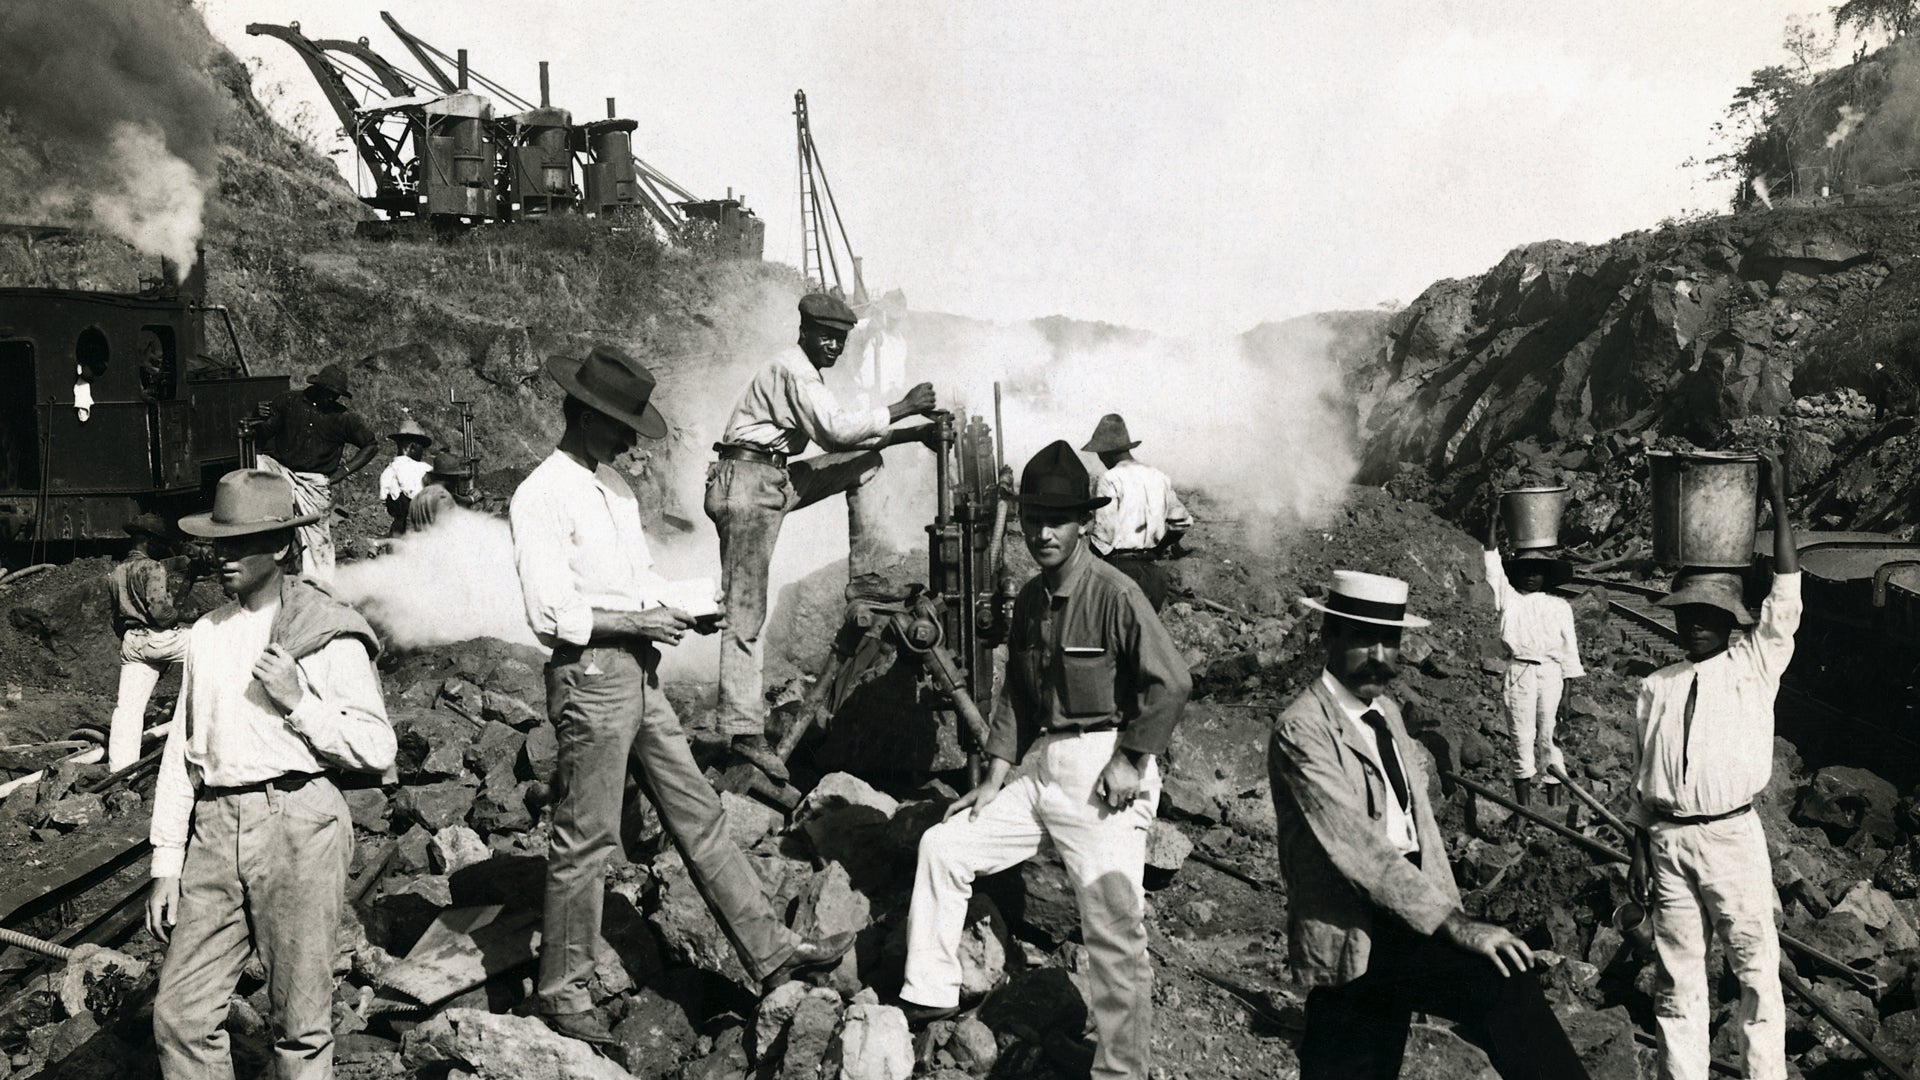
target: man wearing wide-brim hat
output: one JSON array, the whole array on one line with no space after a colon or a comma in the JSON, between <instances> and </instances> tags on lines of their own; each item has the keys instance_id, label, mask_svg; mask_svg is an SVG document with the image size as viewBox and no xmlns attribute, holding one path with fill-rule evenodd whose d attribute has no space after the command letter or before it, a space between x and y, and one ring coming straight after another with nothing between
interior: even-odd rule
<instances>
[{"instance_id":1,"label":"man wearing wide-brim hat","mask_svg":"<svg viewBox=\"0 0 1920 1080\"><path fill-rule=\"evenodd\" d=\"M408 533L416 533L430 528L454 507L472 508L475 502L472 484L472 471L468 461L449 449L434 456L424 487L410 504L407 526Z\"/></svg>"},{"instance_id":2,"label":"man wearing wide-brim hat","mask_svg":"<svg viewBox=\"0 0 1920 1080\"><path fill-rule=\"evenodd\" d=\"M1032 857L1049 837L1061 853L1077 894L1090 988L1088 1011L1095 1045L1090 1075L1101 1080L1147 1080L1152 1032L1151 983L1143 888L1146 835L1156 813L1160 784L1159 764L1192 688L1186 664L1137 584L1092 554L1087 542L1095 511L1107 501L1091 494L1087 470L1063 440L1041 449L1023 470L1019 496L1022 531L1040 571L1017 594L1010 629L1005 679L995 701L986 751L989 763L983 782L947 808L945 819L922 836L908 927L908 951L901 997L912 1023L952 1016L962 1006L960 948L974 878L1007 870Z\"/></svg>"},{"instance_id":3,"label":"man wearing wide-brim hat","mask_svg":"<svg viewBox=\"0 0 1920 1080\"><path fill-rule=\"evenodd\" d=\"M109 726L107 757L109 770L118 772L139 758L146 709L156 684L169 665L184 658L187 630L179 624L178 602L191 582L171 569L166 561L172 538L165 519L149 511L127 521L122 528L133 539L128 555L109 572L113 628L121 640L121 666L116 703Z\"/></svg>"},{"instance_id":4,"label":"man wearing wide-brim hat","mask_svg":"<svg viewBox=\"0 0 1920 1080\"><path fill-rule=\"evenodd\" d=\"M397 536L407 531L408 511L412 501L426 484L433 465L424 456L432 444L432 437L409 415L389 437L396 444L396 453L379 478L380 494L391 520L388 536Z\"/></svg>"},{"instance_id":5,"label":"man wearing wide-brim hat","mask_svg":"<svg viewBox=\"0 0 1920 1080\"><path fill-rule=\"evenodd\" d=\"M353 838L351 816L334 778L342 773L379 774L392 765L396 748L374 663L379 641L364 619L319 586L298 576L298 529L313 518L297 511L286 479L267 470L237 470L220 478L211 511L181 519L181 531L211 541L228 603L200 618L189 631L182 682L153 797L149 931L168 946L152 1010L162 1075L171 1079L233 1075L224 1023L228 1001L252 952L265 966L276 1076L318 1079L332 1075L333 964Z\"/></svg>"},{"instance_id":6,"label":"man wearing wide-brim hat","mask_svg":"<svg viewBox=\"0 0 1920 1080\"><path fill-rule=\"evenodd\" d=\"M1289 704L1273 726L1268 753L1282 876L1287 886L1289 963L1295 980L1308 987L1306 1028L1299 1051L1302 1080L1398 1076L1412 1011L1442 1015L1480 1033L1494 1067L1504 1078L1582 1078L1586 1074L1534 976L1532 951L1511 932L1466 917L1429 796L1430 769L1424 748L1409 737L1396 704L1386 693L1395 677L1403 631L1428 626L1427 620L1408 613L1408 584L1396 578L1341 569L1324 599L1303 598L1303 606L1320 613L1325 665L1318 678Z\"/></svg>"},{"instance_id":7,"label":"man wearing wide-brim hat","mask_svg":"<svg viewBox=\"0 0 1920 1080\"><path fill-rule=\"evenodd\" d=\"M1094 550L1141 586L1157 612L1162 608L1172 584L1167 570L1159 563L1175 549L1193 521L1165 472L1136 460L1131 452L1141 444L1130 436L1124 417L1114 412L1101 418L1083 451L1096 454L1106 469L1095 484L1095 494L1110 499L1096 514L1091 540Z\"/></svg>"},{"instance_id":8,"label":"man wearing wide-brim hat","mask_svg":"<svg viewBox=\"0 0 1920 1080\"><path fill-rule=\"evenodd\" d=\"M718 795L703 774L659 681L660 646L678 644L688 630L713 633L715 620L659 603L665 581L653 569L634 490L613 464L642 438L666 436L667 423L651 401L657 383L649 370L623 350L603 343L583 358L551 357L546 370L564 392L565 429L555 449L514 491L509 512L516 567L530 627L553 654L545 669L549 714L558 737L558 756L535 1011L560 1034L601 1045L614 1040L588 989L600 952L604 868L618 841L625 787L630 771L658 813L704 900L749 973L771 989L799 972L837 963L854 942L851 932L813 941L800 939L776 914L762 882L728 831Z\"/></svg>"},{"instance_id":9,"label":"man wearing wide-brim hat","mask_svg":"<svg viewBox=\"0 0 1920 1080\"><path fill-rule=\"evenodd\" d=\"M848 498L851 574L865 573L878 537L865 516L878 508L864 507L860 489L881 469L883 448L905 441L927 441L938 433L933 425L898 430L890 426L901 419L935 412L935 394L930 384L921 382L891 406L862 409L845 407L827 386L821 373L836 364L859 317L839 296L813 292L799 301L800 328L796 348L784 351L758 371L729 416L706 487L704 509L719 533L723 598L728 623L720 644L718 726L731 739L734 752L779 782L787 780L786 766L764 739L767 708L762 685L763 631L767 610L768 571L784 516L843 492ZM811 443L828 452L798 461Z\"/></svg>"},{"instance_id":10,"label":"man wearing wide-brim hat","mask_svg":"<svg viewBox=\"0 0 1920 1080\"><path fill-rule=\"evenodd\" d=\"M1713 983L1707 965L1709 933L1721 938L1727 962L1740 986L1735 1023L1745 1076L1774 1080L1785 1077L1785 1016L1774 913L1776 898L1764 827L1752 803L1769 782L1773 755L1775 697L1792 655L1802 608L1797 545L1787 510L1787 477L1777 457L1767 454L1762 477L1774 519L1774 576L1757 622L1746 609L1741 574L1719 570L1683 571L1661 605L1672 609L1685 658L1644 678L1635 709L1635 739L1630 884L1634 897L1651 910L1659 970L1654 1003L1661 1075L1689 1080L1708 1076ZM1731 644L1735 626L1748 628L1743 639Z\"/></svg>"},{"instance_id":11,"label":"man wearing wide-brim hat","mask_svg":"<svg viewBox=\"0 0 1920 1080\"><path fill-rule=\"evenodd\" d=\"M291 486L300 513L313 516L311 523L302 527L301 538L305 574L317 581L331 580L335 559L328 515L334 501L333 488L371 462L378 451L378 437L366 419L341 401L352 396L348 375L338 364L329 363L310 376L305 390L285 392L262 406L253 432L259 448L258 467L283 474ZM343 460L347 444L357 447L352 459Z\"/></svg>"}]
</instances>

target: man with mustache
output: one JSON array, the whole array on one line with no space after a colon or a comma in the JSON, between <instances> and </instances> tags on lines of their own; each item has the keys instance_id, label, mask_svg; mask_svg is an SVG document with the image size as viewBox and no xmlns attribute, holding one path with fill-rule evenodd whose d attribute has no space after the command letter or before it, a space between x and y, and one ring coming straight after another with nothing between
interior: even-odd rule
<instances>
[{"instance_id":1,"label":"man with mustache","mask_svg":"<svg viewBox=\"0 0 1920 1080\"><path fill-rule=\"evenodd\" d=\"M1746 609L1739 573L1682 571L1662 605L1672 608L1686 658L1645 678L1636 706L1637 759L1633 781L1631 890L1653 913L1659 974L1654 1001L1662 1078L1694 1080L1708 1076L1710 999L1706 963L1710 932L1722 935L1728 961L1741 986L1737 1016L1745 1075L1760 1080L1785 1078L1785 1013L1780 980L1773 880L1762 822L1751 804L1770 779L1774 732L1774 700L1791 657L1802 607L1797 546L1787 514L1786 474L1777 457L1767 454L1762 472L1774 520L1774 577L1757 624ZM1749 628L1741 642L1729 644L1735 625Z\"/></svg>"},{"instance_id":2,"label":"man with mustache","mask_svg":"<svg viewBox=\"0 0 1920 1080\"><path fill-rule=\"evenodd\" d=\"M1090 496L1088 472L1068 444L1059 440L1036 454L1023 471L1019 498L1023 534L1040 571L1017 594L1009 636L1007 673L993 709L987 774L980 785L954 802L921 841L908 927L908 954L901 996L910 1021L928 1022L958 1013L961 976L958 954L973 880L1019 865L1052 839L1076 888L1091 985L1089 1007L1096 1045L1090 1074L1097 1080L1146 1080L1149 1074L1152 972L1148 957L1143 882L1147 830L1155 817L1160 785L1157 758L1164 753L1191 689L1187 666L1139 586L1090 550L1093 513L1108 500Z\"/></svg>"},{"instance_id":3,"label":"man with mustache","mask_svg":"<svg viewBox=\"0 0 1920 1080\"><path fill-rule=\"evenodd\" d=\"M1587 1076L1533 974L1533 954L1520 939L1503 928L1466 917L1431 808L1423 749L1409 738L1387 689L1395 678L1403 628L1427 626L1427 621L1406 613L1407 583L1367 572L1337 571L1327 600L1301 600L1322 615L1325 669L1274 723L1268 754L1278 830L1280 867L1289 899L1289 949L1294 978L1308 986L1306 1029L1299 1052L1302 1080L1398 1077L1412 1011L1442 1015L1465 1025L1504 1079L1568 1080Z\"/></svg>"},{"instance_id":4,"label":"man with mustache","mask_svg":"<svg viewBox=\"0 0 1920 1080\"><path fill-rule=\"evenodd\" d=\"M780 783L789 779L785 764L764 738L767 706L762 685L763 641L770 561L785 515L842 492L848 497L851 571L860 574L865 526L859 492L882 466L881 450L893 444L933 438L934 426L892 429L895 421L936 411L932 385L922 382L891 406L866 410L845 408L826 385L822 373L836 364L859 317L837 296L815 292L799 301L800 331L796 349L785 351L756 375L734 407L708 475L703 509L718 529L726 628L722 631L718 707L718 730L731 737L732 752ZM789 461L806 450L811 440L829 452L801 461Z\"/></svg>"}]
</instances>

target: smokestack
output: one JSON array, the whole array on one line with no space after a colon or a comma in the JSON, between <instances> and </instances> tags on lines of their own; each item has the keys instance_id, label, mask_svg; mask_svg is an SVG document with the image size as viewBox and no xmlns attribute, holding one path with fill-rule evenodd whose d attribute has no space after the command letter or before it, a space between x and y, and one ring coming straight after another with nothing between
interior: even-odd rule
<instances>
[{"instance_id":1,"label":"smokestack","mask_svg":"<svg viewBox=\"0 0 1920 1080\"><path fill-rule=\"evenodd\" d=\"M549 64L546 60L541 60L539 66L540 106L544 108L550 107Z\"/></svg>"},{"instance_id":2,"label":"smokestack","mask_svg":"<svg viewBox=\"0 0 1920 1080\"><path fill-rule=\"evenodd\" d=\"M614 97L609 97L606 99L607 115L608 120L616 118L616 106Z\"/></svg>"},{"instance_id":3,"label":"smokestack","mask_svg":"<svg viewBox=\"0 0 1920 1080\"><path fill-rule=\"evenodd\" d=\"M457 84L459 89L464 90L468 89L468 60L466 48L459 48L457 52Z\"/></svg>"}]
</instances>

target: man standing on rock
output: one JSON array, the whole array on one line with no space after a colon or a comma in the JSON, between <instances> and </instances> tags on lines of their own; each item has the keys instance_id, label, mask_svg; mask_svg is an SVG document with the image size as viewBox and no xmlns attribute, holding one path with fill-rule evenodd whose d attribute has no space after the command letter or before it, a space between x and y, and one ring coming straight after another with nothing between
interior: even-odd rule
<instances>
[{"instance_id":1,"label":"man standing on rock","mask_svg":"<svg viewBox=\"0 0 1920 1080\"><path fill-rule=\"evenodd\" d=\"M1193 523L1165 472L1136 460L1130 452L1141 443L1131 439L1124 419L1118 414L1106 414L1083 451L1097 454L1106 470L1096 483L1095 494L1111 501L1096 513L1091 539L1095 551L1141 587L1157 613L1163 608L1172 582L1160 563Z\"/></svg>"},{"instance_id":2,"label":"man standing on rock","mask_svg":"<svg viewBox=\"0 0 1920 1080\"><path fill-rule=\"evenodd\" d=\"M771 989L800 971L836 964L854 942L851 932L815 941L800 940L775 914L760 878L729 835L718 796L697 765L678 719L659 686L659 646L677 644L689 628L707 634L718 627L656 602L663 582L653 569L633 489L611 464L644 437L659 439L667 433L665 421L650 402L656 381L646 368L617 347L600 345L584 361L558 355L548 361L547 372L564 389L565 430L554 452L514 491L509 512L516 567L531 628L554 653L545 670L549 712L559 743L536 1009L558 1033L600 1045L614 1041L587 991L601 933L605 863L618 841L625 782L631 770L658 812L700 893L749 972Z\"/></svg>"},{"instance_id":3,"label":"man standing on rock","mask_svg":"<svg viewBox=\"0 0 1920 1080\"><path fill-rule=\"evenodd\" d=\"M294 531L313 519L295 512L292 490L281 476L262 470L238 470L218 481L212 512L181 519L182 532L212 539L223 589L234 600L197 620L189 633L182 682L156 785L151 826L152 878L147 928L168 946L152 1013L162 1075L172 1080L234 1075L224 1023L230 998L251 952L265 964L276 1074L284 1080L320 1080L332 1076L333 965L353 838L349 809L330 774L339 771L379 774L393 763L396 748L374 663L379 641L360 615L296 573L299 557Z\"/></svg>"},{"instance_id":4,"label":"man standing on rock","mask_svg":"<svg viewBox=\"0 0 1920 1080\"><path fill-rule=\"evenodd\" d=\"M783 353L756 374L732 412L707 479L704 509L718 530L726 627L721 637L718 718L721 733L731 736L734 753L780 783L788 780L787 768L765 739L766 705L762 684L769 567L784 516L844 491L848 500L851 571L862 574L871 539L860 492L882 466L881 450L893 444L930 438L934 426L893 430L893 422L936 410L932 385L921 382L890 407L859 410L842 407L821 374L837 362L858 319L852 309L837 297L816 292L801 299L798 347ZM829 452L801 461L791 461L813 441Z\"/></svg>"},{"instance_id":5,"label":"man standing on rock","mask_svg":"<svg viewBox=\"0 0 1920 1080\"><path fill-rule=\"evenodd\" d=\"M192 582L170 574L165 558L170 540L165 520L154 514L145 512L122 526L134 539L127 558L114 566L109 575L114 630L122 638L121 667L116 704L109 726L107 764L112 773L133 764L140 755L144 719L151 694L169 664L184 660L188 629L179 625L177 606L181 594Z\"/></svg>"},{"instance_id":6,"label":"man standing on rock","mask_svg":"<svg viewBox=\"0 0 1920 1080\"><path fill-rule=\"evenodd\" d=\"M950 806L944 821L924 834L919 849L902 998L910 1020L929 1021L958 1012L961 971L958 954L973 880L1020 864L1052 838L1076 887L1091 977L1090 1011L1096 1042L1092 1077L1146 1079L1153 1021L1143 884L1147 830L1155 818L1160 787L1158 764L1191 690L1187 666L1138 586L1092 554L1087 539L1095 511L1108 500L1090 495L1087 471L1067 442L1054 442L1027 463L1020 485L1021 522L1027 545L1040 570L1015 599L1004 691L996 696L985 780Z\"/></svg>"},{"instance_id":7,"label":"man standing on rock","mask_svg":"<svg viewBox=\"0 0 1920 1080\"><path fill-rule=\"evenodd\" d=\"M1682 572L1661 605L1674 609L1677 633L1688 658L1645 677L1636 705L1636 761L1633 781L1631 890L1652 911L1659 972L1655 1002L1661 1076L1673 1080L1702 1080L1709 1075L1710 982L1707 971L1708 933L1719 932L1740 990L1737 1020L1745 1075L1756 1080L1785 1078L1785 1017L1774 912L1777 901L1763 826L1751 803L1771 778L1775 697L1790 660L1802 609L1797 545L1787 513L1787 477L1777 457L1768 454L1763 475L1774 520L1774 577L1757 624L1746 608L1738 572ZM1740 643L1728 645L1735 625L1749 628Z\"/></svg>"},{"instance_id":8,"label":"man standing on rock","mask_svg":"<svg viewBox=\"0 0 1920 1080\"><path fill-rule=\"evenodd\" d=\"M1385 693L1396 676L1402 629L1429 625L1406 611L1407 583L1366 572L1336 571L1328 599L1301 601L1321 614L1326 660L1322 674L1276 718L1268 752L1282 872L1289 902L1289 952L1295 978L1310 987L1300 1059L1302 1080L1398 1077L1412 1011L1434 1013L1465 1024L1477 1033L1497 1072L1506 1079L1565 1080L1587 1076L1534 976L1532 951L1512 932L1465 916L1429 800L1424 752L1406 735L1397 706Z\"/></svg>"},{"instance_id":9,"label":"man standing on rock","mask_svg":"<svg viewBox=\"0 0 1920 1080\"><path fill-rule=\"evenodd\" d=\"M347 376L337 364L329 364L310 377L305 391L288 391L261 407L262 418L256 423L255 436L261 446L273 448L257 454L258 467L283 474L292 487L298 511L312 520L299 530L305 575L317 581L331 581L336 558L330 530L334 487L371 462L378 452L378 438L370 424L358 413L345 406L340 399L352 396ZM346 444L357 447L354 457L342 463Z\"/></svg>"}]
</instances>

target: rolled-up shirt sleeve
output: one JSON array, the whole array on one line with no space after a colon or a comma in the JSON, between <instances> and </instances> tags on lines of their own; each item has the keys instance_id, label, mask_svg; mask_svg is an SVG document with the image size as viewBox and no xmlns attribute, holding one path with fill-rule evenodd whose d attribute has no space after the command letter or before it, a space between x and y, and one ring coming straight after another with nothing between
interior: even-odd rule
<instances>
[{"instance_id":1,"label":"rolled-up shirt sleeve","mask_svg":"<svg viewBox=\"0 0 1920 1080\"><path fill-rule=\"evenodd\" d=\"M583 646L590 642L593 625L593 607L577 589L565 556L570 547L571 516L550 503L544 492L523 490L513 498L509 511L515 565L521 587L526 614L532 630L539 638Z\"/></svg>"},{"instance_id":2,"label":"rolled-up shirt sleeve","mask_svg":"<svg viewBox=\"0 0 1920 1080\"><path fill-rule=\"evenodd\" d=\"M159 765L151 815L149 838L153 850L150 873L154 878L177 877L182 871L192 812L196 796L196 786L189 772L185 756L187 737L188 694L183 689L192 685L192 652L189 648L182 663L182 692L176 700L171 727L167 735Z\"/></svg>"},{"instance_id":3,"label":"rolled-up shirt sleeve","mask_svg":"<svg viewBox=\"0 0 1920 1080\"><path fill-rule=\"evenodd\" d=\"M862 410L845 408L819 378L805 378L790 376L786 382L790 409L804 432L828 451L841 451L864 448L875 441L891 427L891 413L884 405Z\"/></svg>"},{"instance_id":4,"label":"rolled-up shirt sleeve","mask_svg":"<svg viewBox=\"0 0 1920 1080\"><path fill-rule=\"evenodd\" d=\"M364 645L353 637L339 637L298 662L305 694L287 718L287 726L310 746L316 755L329 764L352 772L381 773L394 763L397 741L385 710L378 675Z\"/></svg>"}]
</instances>

